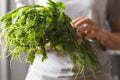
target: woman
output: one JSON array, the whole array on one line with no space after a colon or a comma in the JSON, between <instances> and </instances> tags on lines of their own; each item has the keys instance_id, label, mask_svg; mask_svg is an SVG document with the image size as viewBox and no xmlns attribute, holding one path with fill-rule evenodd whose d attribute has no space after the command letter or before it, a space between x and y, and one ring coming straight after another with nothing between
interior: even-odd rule
<instances>
[{"instance_id":1,"label":"woman","mask_svg":"<svg viewBox=\"0 0 120 80\"><path fill-rule=\"evenodd\" d=\"M68 15L73 19L72 24L73 26L79 34L84 34L85 36L86 34L85 39L90 39L95 38L103 45L108 48L113 49L120 49L120 10L119 12L120 6L120 0L60 0L61 2L65 4L66 8L64 12ZM36 56L35 60L28 73L25 80L74 80L75 75L77 72L77 68L76 68L72 71L70 71L71 67L74 67L70 61L69 56L67 53L63 58L62 56L51 51L52 52L48 52L48 59L46 60L42 63L40 57L41 59L41 55L36 55ZM107 52L102 49L99 46L97 49L98 54L97 54L102 67L104 68L101 70L96 70L96 78L94 79L89 69L86 70L86 80L112 80L110 73L110 64L109 60L107 56ZM47 0L16 0L16 1L18 4L18 6L25 5L29 2L30 3L37 4L46 5ZM109 24L112 32L108 32L105 25L106 25L106 20ZM80 75L77 76L79 77L75 80L83 80L84 78ZM59 1L57 0L52 0L55 1ZM80 27L83 26L82 28Z\"/></svg>"}]
</instances>

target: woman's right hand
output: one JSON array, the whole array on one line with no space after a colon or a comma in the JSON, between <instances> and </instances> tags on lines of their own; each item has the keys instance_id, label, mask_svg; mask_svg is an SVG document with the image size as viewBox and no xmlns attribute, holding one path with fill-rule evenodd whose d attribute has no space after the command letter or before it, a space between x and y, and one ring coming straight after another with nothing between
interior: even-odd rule
<instances>
[{"instance_id":1,"label":"woman's right hand","mask_svg":"<svg viewBox=\"0 0 120 80\"><path fill-rule=\"evenodd\" d=\"M119 31L120 28L116 29L116 33L115 31L113 32L109 32L100 28L93 20L86 18L84 18L80 17L72 21L72 23L71 23L76 30L79 34L85 35L85 39L87 40L96 38L94 39L96 39L103 45L108 48L116 50L117 48L117 50L120 49L120 29ZM114 21L113 22L115 23L111 23L115 25L112 26L111 24L111 27L114 27L115 30L115 27L120 27L119 21L120 23L120 18L119 18ZM83 26L81 29L80 26Z\"/></svg>"}]
</instances>

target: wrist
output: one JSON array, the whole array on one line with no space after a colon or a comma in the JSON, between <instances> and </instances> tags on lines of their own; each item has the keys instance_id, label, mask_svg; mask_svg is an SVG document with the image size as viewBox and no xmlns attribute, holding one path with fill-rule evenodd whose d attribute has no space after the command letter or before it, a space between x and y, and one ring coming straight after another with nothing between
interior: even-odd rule
<instances>
[{"instance_id":1,"label":"wrist","mask_svg":"<svg viewBox=\"0 0 120 80\"><path fill-rule=\"evenodd\" d=\"M105 30L100 30L102 31L99 31L97 36L96 37L99 42L103 45L107 45L105 44L109 43L110 37L110 32L109 32Z\"/></svg>"}]
</instances>

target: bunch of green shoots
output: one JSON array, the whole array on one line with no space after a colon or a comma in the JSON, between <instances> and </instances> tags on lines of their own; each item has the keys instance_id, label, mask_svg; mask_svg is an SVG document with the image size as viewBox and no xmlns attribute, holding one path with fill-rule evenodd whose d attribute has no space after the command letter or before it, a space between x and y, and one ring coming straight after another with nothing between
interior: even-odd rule
<instances>
[{"instance_id":1,"label":"bunch of green shoots","mask_svg":"<svg viewBox=\"0 0 120 80\"><path fill-rule=\"evenodd\" d=\"M89 65L91 71L94 77L95 77L95 73L94 70L100 68L99 60L98 59L95 51L92 47L94 43L90 42L91 41L84 40L84 38L78 36L75 30L71 25L70 23L71 21L70 17L65 14L62 10L65 9L65 5L60 2L54 2L50 0L48 0L47 4L49 5L47 6L37 5L25 6L21 7L10 12L6 14L1 17L0 22L3 22L3 26L1 26L2 35L5 39L6 45L5 50L7 50L12 57L13 58L18 58L20 55L20 53L27 53L27 55L26 60L30 62L32 64L35 58L36 53L37 54L41 54L42 56L42 60L43 62L46 58L47 60L47 56L45 48L45 44L50 43L50 47L57 52L59 52L59 50L63 50L62 51L63 56L65 51L67 51L68 52L72 63L77 66L79 67L79 72L84 75L85 71L85 66L88 65ZM80 37L82 41L80 45L78 45L77 41Z\"/></svg>"}]
</instances>

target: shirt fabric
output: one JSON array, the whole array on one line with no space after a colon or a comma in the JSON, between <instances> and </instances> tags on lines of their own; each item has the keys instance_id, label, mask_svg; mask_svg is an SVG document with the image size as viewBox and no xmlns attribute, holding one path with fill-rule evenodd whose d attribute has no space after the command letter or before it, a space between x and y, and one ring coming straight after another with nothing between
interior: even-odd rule
<instances>
[{"instance_id":1,"label":"shirt fabric","mask_svg":"<svg viewBox=\"0 0 120 80\"><path fill-rule=\"evenodd\" d=\"M86 17L91 19L95 21L101 28L106 29L106 21L108 21L108 22L113 20L120 16L120 0L58 0L65 4L66 8L64 11L65 13L73 19L80 17ZM64 55L64 57L59 54L57 54L53 51L54 52L48 52L48 59L43 62L41 62L41 55L36 55L36 57L34 61L33 65L31 65L28 73L25 80L74 80L75 75L78 71L78 69L76 68L72 68L76 70L70 71L73 66L71 62L68 54ZM93 79L92 75L89 69L86 68L86 80L112 80L110 73L110 62L107 55L107 52L103 51L100 47L97 47L96 50L98 54L97 53L100 62L103 68L102 70L98 71L96 71L96 75L97 75L95 79ZM17 3L22 3L26 5L28 5L28 3L33 4L37 4L46 5L47 0L16 0ZM75 80L83 80L83 77L80 75L77 76L79 77ZM59 1L57 0L52 0L55 1Z\"/></svg>"}]
</instances>

